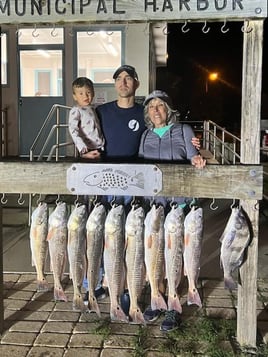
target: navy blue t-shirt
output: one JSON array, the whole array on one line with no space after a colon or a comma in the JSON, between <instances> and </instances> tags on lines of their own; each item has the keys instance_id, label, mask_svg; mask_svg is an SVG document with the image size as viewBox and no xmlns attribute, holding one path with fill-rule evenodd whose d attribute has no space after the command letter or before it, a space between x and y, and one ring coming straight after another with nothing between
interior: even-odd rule
<instances>
[{"instance_id":1,"label":"navy blue t-shirt","mask_svg":"<svg viewBox=\"0 0 268 357\"><path fill-rule=\"evenodd\" d=\"M113 101L99 106L96 109L99 118L106 143L105 142L104 159L107 161L123 161L128 162L137 159L140 140L142 134L146 128L145 126L143 110L144 110L142 105L135 103L133 107L129 108L121 108L117 105L117 101Z\"/></svg>"}]
</instances>

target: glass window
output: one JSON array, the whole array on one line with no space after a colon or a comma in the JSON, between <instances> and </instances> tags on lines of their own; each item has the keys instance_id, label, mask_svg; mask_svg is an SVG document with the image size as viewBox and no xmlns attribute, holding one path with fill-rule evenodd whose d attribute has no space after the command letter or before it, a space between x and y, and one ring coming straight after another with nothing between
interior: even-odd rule
<instances>
[{"instance_id":1,"label":"glass window","mask_svg":"<svg viewBox=\"0 0 268 357\"><path fill-rule=\"evenodd\" d=\"M1 33L1 84L3 85L7 85L7 34L5 33Z\"/></svg>"},{"instance_id":2,"label":"glass window","mask_svg":"<svg viewBox=\"0 0 268 357\"><path fill-rule=\"evenodd\" d=\"M112 83L114 82L112 77L115 70L121 65L122 59L122 30L110 30L86 31L77 31L77 76L87 76L95 83Z\"/></svg>"}]
</instances>

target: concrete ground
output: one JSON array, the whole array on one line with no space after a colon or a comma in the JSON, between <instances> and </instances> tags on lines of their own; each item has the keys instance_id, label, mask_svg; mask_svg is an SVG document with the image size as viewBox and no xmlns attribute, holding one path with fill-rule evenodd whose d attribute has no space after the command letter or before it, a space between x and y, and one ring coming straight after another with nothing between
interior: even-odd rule
<instances>
[{"instance_id":1,"label":"concrete ground","mask_svg":"<svg viewBox=\"0 0 268 357\"><path fill-rule=\"evenodd\" d=\"M92 313L85 314L72 310L72 298L73 288L67 274L64 280L64 288L68 297L69 302L54 302L53 297L53 275L47 274L52 289L44 294L36 292L35 271L31 264L31 258L29 242L29 231L26 205L19 208L7 205L3 210L3 224L4 305L5 309L4 333L1 338L0 351L0 356L4 357L17 356L21 357L26 356L62 356L67 357L92 356L109 357L132 356L165 357L179 355L172 352L172 348L167 348L167 343L171 341L169 334L162 333L159 329L163 316L157 321L148 325L143 329L137 325L122 323L111 323L109 317L109 297L99 302L103 318L98 320L96 314ZM204 210L204 238L203 242L199 286L203 304L202 310L186 305L187 281L183 282L181 289L181 300L183 304L182 321L190 321L194 316L205 315L212 318L236 320L236 293L231 293L223 288L223 275L219 262L220 236L230 215L232 202L227 200L216 200L210 208L211 200L204 200L200 202ZM267 208L262 203L260 215L259 256L258 265L258 305L257 309L258 323L258 335L266 344L268 340L268 271L267 266L268 246L267 235L268 229ZM235 356L234 349L230 342L226 340L224 348ZM145 301L148 293L148 288L144 294ZM202 346L198 354L203 356ZM146 330L146 340L143 334Z\"/></svg>"}]
</instances>

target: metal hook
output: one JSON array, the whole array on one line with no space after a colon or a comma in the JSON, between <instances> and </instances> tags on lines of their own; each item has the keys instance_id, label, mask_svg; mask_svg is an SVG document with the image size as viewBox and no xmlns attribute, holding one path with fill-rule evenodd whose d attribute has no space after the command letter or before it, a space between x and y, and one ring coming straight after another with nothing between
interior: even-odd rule
<instances>
[{"instance_id":1,"label":"metal hook","mask_svg":"<svg viewBox=\"0 0 268 357\"><path fill-rule=\"evenodd\" d=\"M58 205L60 201L60 195L58 193L57 198L55 202L57 206Z\"/></svg>"},{"instance_id":2,"label":"metal hook","mask_svg":"<svg viewBox=\"0 0 268 357\"><path fill-rule=\"evenodd\" d=\"M19 205L23 205L25 202L26 201L22 199L22 195L23 196L21 192L19 196L17 203L18 202Z\"/></svg>"},{"instance_id":3,"label":"metal hook","mask_svg":"<svg viewBox=\"0 0 268 357\"><path fill-rule=\"evenodd\" d=\"M249 26L249 21L247 20L248 21L244 21L244 25L241 27L241 31L244 33L250 33L253 29L253 28Z\"/></svg>"},{"instance_id":4,"label":"metal hook","mask_svg":"<svg viewBox=\"0 0 268 357\"><path fill-rule=\"evenodd\" d=\"M17 26L16 34L19 38L22 34L18 27Z\"/></svg>"},{"instance_id":5,"label":"metal hook","mask_svg":"<svg viewBox=\"0 0 268 357\"><path fill-rule=\"evenodd\" d=\"M214 203L215 203L215 199L213 198L211 205L210 203L210 208L211 210L215 210L218 209L218 206L213 207Z\"/></svg>"},{"instance_id":6,"label":"metal hook","mask_svg":"<svg viewBox=\"0 0 268 357\"><path fill-rule=\"evenodd\" d=\"M74 203L75 207L78 203L79 195L77 195L75 200Z\"/></svg>"},{"instance_id":7,"label":"metal hook","mask_svg":"<svg viewBox=\"0 0 268 357\"><path fill-rule=\"evenodd\" d=\"M2 204L6 204L8 201L9 200L5 199L5 193L2 194L1 202Z\"/></svg>"},{"instance_id":8,"label":"metal hook","mask_svg":"<svg viewBox=\"0 0 268 357\"><path fill-rule=\"evenodd\" d=\"M185 22L183 26L181 27L181 31L184 33L186 33L190 31L190 28L188 28L186 29L187 24L187 20L185 20Z\"/></svg>"},{"instance_id":9,"label":"metal hook","mask_svg":"<svg viewBox=\"0 0 268 357\"><path fill-rule=\"evenodd\" d=\"M236 201L234 198L230 207L232 210L234 208Z\"/></svg>"},{"instance_id":10,"label":"metal hook","mask_svg":"<svg viewBox=\"0 0 268 357\"><path fill-rule=\"evenodd\" d=\"M89 32L91 31L87 31L87 35L90 36L91 36L95 33L93 31Z\"/></svg>"},{"instance_id":11,"label":"metal hook","mask_svg":"<svg viewBox=\"0 0 268 357\"><path fill-rule=\"evenodd\" d=\"M205 21L203 26L202 29L203 34L204 33L208 33L210 31L210 27L207 27L207 21Z\"/></svg>"},{"instance_id":12,"label":"metal hook","mask_svg":"<svg viewBox=\"0 0 268 357\"><path fill-rule=\"evenodd\" d=\"M106 31L106 33L108 36L112 36L114 32L112 31Z\"/></svg>"},{"instance_id":13,"label":"metal hook","mask_svg":"<svg viewBox=\"0 0 268 357\"><path fill-rule=\"evenodd\" d=\"M254 206L254 210L258 211L259 209L259 201L257 201Z\"/></svg>"},{"instance_id":14,"label":"metal hook","mask_svg":"<svg viewBox=\"0 0 268 357\"><path fill-rule=\"evenodd\" d=\"M169 33L167 29L167 26L166 26L162 29L162 33L165 35L168 35Z\"/></svg>"},{"instance_id":15,"label":"metal hook","mask_svg":"<svg viewBox=\"0 0 268 357\"><path fill-rule=\"evenodd\" d=\"M54 23L53 28L51 32L51 36L53 37L56 37L58 34L56 30L56 27Z\"/></svg>"},{"instance_id":16,"label":"metal hook","mask_svg":"<svg viewBox=\"0 0 268 357\"><path fill-rule=\"evenodd\" d=\"M110 203L111 207L114 207L115 205L115 201L116 197L114 195Z\"/></svg>"},{"instance_id":17,"label":"metal hook","mask_svg":"<svg viewBox=\"0 0 268 357\"><path fill-rule=\"evenodd\" d=\"M225 18L224 23L221 28L221 32L223 33L227 33L229 30L230 29L226 27L227 22Z\"/></svg>"},{"instance_id":18,"label":"metal hook","mask_svg":"<svg viewBox=\"0 0 268 357\"><path fill-rule=\"evenodd\" d=\"M71 29L68 33L70 37L73 37L74 35L73 28L71 28Z\"/></svg>"},{"instance_id":19,"label":"metal hook","mask_svg":"<svg viewBox=\"0 0 268 357\"><path fill-rule=\"evenodd\" d=\"M98 197L96 194L93 200L93 205L96 206L98 198Z\"/></svg>"},{"instance_id":20,"label":"metal hook","mask_svg":"<svg viewBox=\"0 0 268 357\"><path fill-rule=\"evenodd\" d=\"M135 207L135 201L136 197L134 195L132 199L130 206L131 204L131 207Z\"/></svg>"},{"instance_id":21,"label":"metal hook","mask_svg":"<svg viewBox=\"0 0 268 357\"><path fill-rule=\"evenodd\" d=\"M36 38L37 37L39 36L39 33L35 33L37 32L36 24L34 27L34 30L32 32L32 36Z\"/></svg>"},{"instance_id":22,"label":"metal hook","mask_svg":"<svg viewBox=\"0 0 268 357\"><path fill-rule=\"evenodd\" d=\"M37 201L37 206L41 201L42 194L39 194L39 197Z\"/></svg>"}]
</instances>

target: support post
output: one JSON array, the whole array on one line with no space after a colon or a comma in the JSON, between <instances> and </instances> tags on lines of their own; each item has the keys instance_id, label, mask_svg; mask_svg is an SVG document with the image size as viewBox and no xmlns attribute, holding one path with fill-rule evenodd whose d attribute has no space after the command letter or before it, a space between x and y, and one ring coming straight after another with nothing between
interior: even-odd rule
<instances>
[{"instance_id":1,"label":"support post","mask_svg":"<svg viewBox=\"0 0 268 357\"><path fill-rule=\"evenodd\" d=\"M263 34L263 21L250 21L244 24L244 28L249 30L244 32L243 57L243 72L242 95L241 128L241 163L246 164L260 164L260 130L261 96L262 64ZM252 240L248 249L246 260L240 269L240 275L241 283L238 288L237 332L237 339L241 347L246 346L256 347L257 319L257 278L258 256L258 233L259 211L256 209L258 201L252 200L242 200L241 204L250 219L252 226Z\"/></svg>"}]
</instances>

